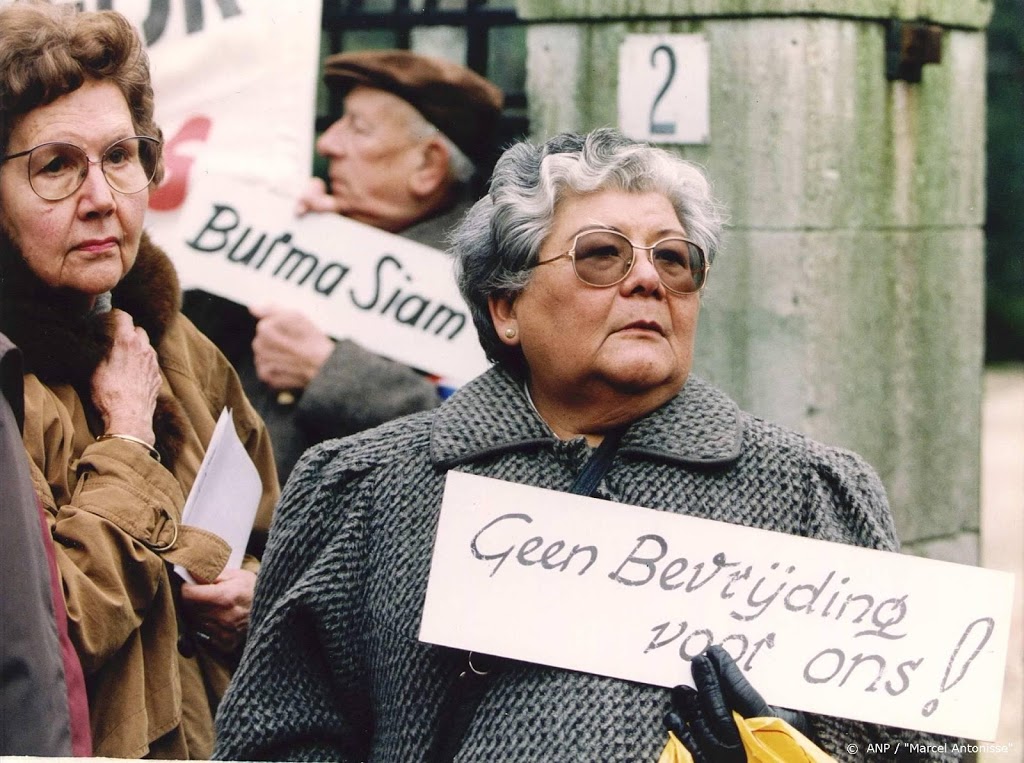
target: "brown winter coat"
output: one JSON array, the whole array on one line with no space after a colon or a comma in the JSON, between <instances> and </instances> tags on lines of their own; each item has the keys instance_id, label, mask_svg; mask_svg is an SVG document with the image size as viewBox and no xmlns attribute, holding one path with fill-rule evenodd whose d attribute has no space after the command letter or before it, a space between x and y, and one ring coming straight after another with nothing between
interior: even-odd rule
<instances>
[{"instance_id":1,"label":"brown winter coat","mask_svg":"<svg viewBox=\"0 0 1024 763\"><path fill-rule=\"evenodd\" d=\"M135 443L118 440L95 441L103 426L89 400L88 379L109 345L106 318L61 315L59 299L46 299L36 283L18 291L17 305L5 294L4 328L15 335L26 356L24 441L30 457L33 482L49 514L68 610L71 632L87 678L95 755L116 757L209 758L213 748L213 712L230 676L229 660L197 646L179 614L169 565L182 564L198 578L213 580L225 564L229 551L223 540L197 529L178 526L184 503L222 408L232 409L236 429L262 476L265 491L252 535L257 544L264 537L279 492L267 430L246 399L234 371L218 350L179 313L180 295L177 279L168 258L144 237L136 265L113 292L113 306L124 310L146 329L158 353L163 383L153 424L164 462L159 463ZM245 566L255 571L258 560L247 556Z\"/></svg>"}]
</instances>

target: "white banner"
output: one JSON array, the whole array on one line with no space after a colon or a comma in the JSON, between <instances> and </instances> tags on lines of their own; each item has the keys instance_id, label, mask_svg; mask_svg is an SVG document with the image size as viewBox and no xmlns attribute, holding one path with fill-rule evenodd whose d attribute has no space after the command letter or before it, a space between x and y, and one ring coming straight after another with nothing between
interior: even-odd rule
<instances>
[{"instance_id":1,"label":"white banner","mask_svg":"<svg viewBox=\"0 0 1024 763\"><path fill-rule=\"evenodd\" d=\"M825 542L450 472L436 537L420 635L426 642L667 687L692 681L688 662L712 643L725 647L770 704L876 723L984 740L995 739L1008 643L1014 580L1008 573Z\"/></svg>"},{"instance_id":2,"label":"white banner","mask_svg":"<svg viewBox=\"0 0 1024 763\"><path fill-rule=\"evenodd\" d=\"M182 214L174 245L177 267L182 281L248 305L270 302L302 310L326 332L337 338L353 338L372 351L439 376L458 386L489 367L468 310L456 286L451 261L443 252L338 215L312 214L297 219L292 212L295 201L254 184L210 177L192 191Z\"/></svg>"},{"instance_id":3,"label":"white banner","mask_svg":"<svg viewBox=\"0 0 1024 763\"><path fill-rule=\"evenodd\" d=\"M204 184L208 175L232 177L244 182L256 182L295 195L311 174L315 111L315 96L320 67L321 0L87 0L77 4L87 10L113 9L124 14L140 31L149 55L155 95L156 119L164 134L165 180L151 196L146 226L154 239L175 261L180 253L175 247L180 212L189 195Z\"/></svg>"}]
</instances>

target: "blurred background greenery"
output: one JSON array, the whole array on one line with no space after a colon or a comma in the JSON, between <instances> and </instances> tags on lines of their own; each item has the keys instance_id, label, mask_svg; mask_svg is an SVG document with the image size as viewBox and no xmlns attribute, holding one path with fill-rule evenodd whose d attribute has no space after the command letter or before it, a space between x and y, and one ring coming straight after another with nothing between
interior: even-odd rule
<instances>
[{"instance_id":1,"label":"blurred background greenery","mask_svg":"<svg viewBox=\"0 0 1024 763\"><path fill-rule=\"evenodd\" d=\"M986 256L986 363L1024 361L1024 0L996 0L993 17L988 31L989 47L988 80Z\"/></svg>"}]
</instances>

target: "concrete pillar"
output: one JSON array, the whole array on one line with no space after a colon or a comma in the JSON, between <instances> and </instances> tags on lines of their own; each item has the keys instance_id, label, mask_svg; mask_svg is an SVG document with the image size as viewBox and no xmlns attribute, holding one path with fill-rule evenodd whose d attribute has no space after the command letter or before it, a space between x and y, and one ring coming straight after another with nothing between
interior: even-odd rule
<instances>
[{"instance_id":1,"label":"concrete pillar","mask_svg":"<svg viewBox=\"0 0 1024 763\"><path fill-rule=\"evenodd\" d=\"M696 370L726 389L748 410L863 455L878 470L888 490L905 551L976 564L979 509L983 278L985 28L993 7L989 0L517 0L518 14L528 21L527 92L533 138L617 124L618 47L629 33L702 33L710 43L710 143L669 147L706 167L719 197L731 211L723 252L711 272L698 340ZM887 79L886 37L893 19L939 26L942 61L923 65L919 83Z\"/></svg>"}]
</instances>

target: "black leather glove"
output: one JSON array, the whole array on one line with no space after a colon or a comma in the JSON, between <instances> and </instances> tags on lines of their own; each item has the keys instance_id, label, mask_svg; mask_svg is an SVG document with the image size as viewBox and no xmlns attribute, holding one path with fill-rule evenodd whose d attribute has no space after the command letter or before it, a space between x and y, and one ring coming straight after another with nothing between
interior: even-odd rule
<instances>
[{"instance_id":1,"label":"black leather glove","mask_svg":"<svg viewBox=\"0 0 1024 763\"><path fill-rule=\"evenodd\" d=\"M691 665L696 690L684 685L675 686L672 691L673 710L665 715L665 724L689 750L697 763L745 763L746 756L732 713L735 709L743 718L762 717L779 717L817 744L817 739L804 712L769 706L746 678L728 653L720 646L714 645L693 659Z\"/></svg>"}]
</instances>

